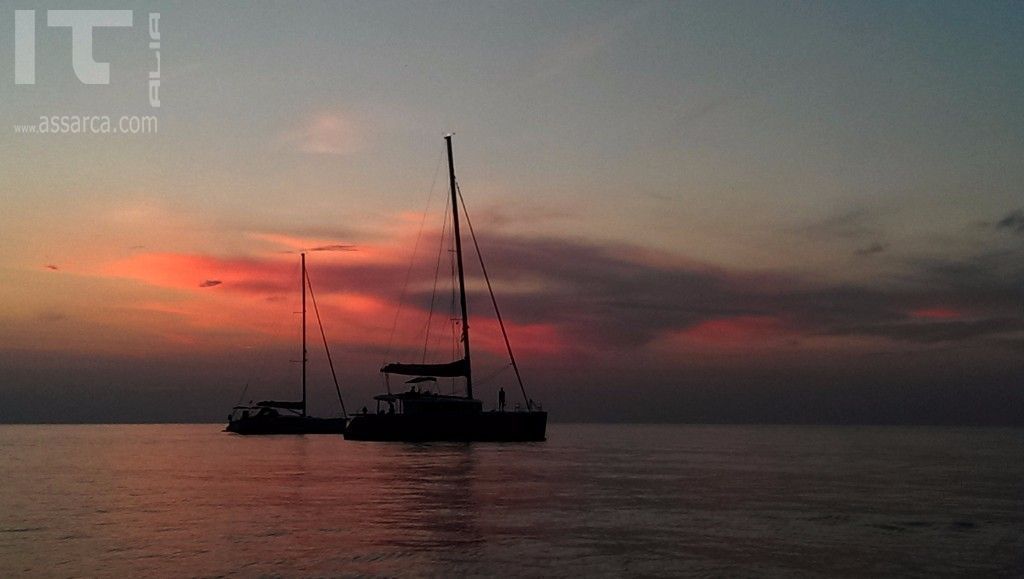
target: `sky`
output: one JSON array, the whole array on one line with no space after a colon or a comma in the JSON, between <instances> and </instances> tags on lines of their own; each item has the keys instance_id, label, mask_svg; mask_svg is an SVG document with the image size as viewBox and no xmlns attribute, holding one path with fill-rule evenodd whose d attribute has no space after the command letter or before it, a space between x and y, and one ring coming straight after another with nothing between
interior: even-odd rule
<instances>
[{"instance_id":1,"label":"sky","mask_svg":"<svg viewBox=\"0 0 1024 579\"><path fill-rule=\"evenodd\" d=\"M347 405L358 409L381 391L384 361L451 361L450 256L442 237L447 190L443 134L454 132L455 168L528 391L558 421L1024 425L1024 15L1020 2L387 2L115 3L96 9L133 11L133 26L93 28L93 60L109 63L109 84L83 84L72 65L72 29L47 25L46 3L35 7L35 84L15 84L15 3L0 2L0 385L0 422L218 421L237 401L298 395L299 251L341 245L338 251L308 251L309 274ZM492 405L499 386L517 391L474 254L467 270L477 395ZM25 132L51 117L155 117L159 129L139 134ZM311 402L314 413L335 414L337 404L315 324L310 327ZM158 12L160 37L155 43L147 23ZM154 76L159 82L159 108L148 97Z\"/></svg>"}]
</instances>

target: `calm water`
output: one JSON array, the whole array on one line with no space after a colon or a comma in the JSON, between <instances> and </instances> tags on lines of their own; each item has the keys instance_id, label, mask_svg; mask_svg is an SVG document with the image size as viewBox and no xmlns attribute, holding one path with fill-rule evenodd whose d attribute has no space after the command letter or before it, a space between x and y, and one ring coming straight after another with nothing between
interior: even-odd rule
<instances>
[{"instance_id":1,"label":"calm water","mask_svg":"<svg viewBox=\"0 0 1024 579\"><path fill-rule=\"evenodd\" d=\"M336 437L247 438L221 433L217 425L74 426L0 426L0 576L238 576L689 575L1024 575L1024 431L921 428L741 427L550 425L548 442L532 444L413 444L348 442Z\"/></svg>"}]
</instances>

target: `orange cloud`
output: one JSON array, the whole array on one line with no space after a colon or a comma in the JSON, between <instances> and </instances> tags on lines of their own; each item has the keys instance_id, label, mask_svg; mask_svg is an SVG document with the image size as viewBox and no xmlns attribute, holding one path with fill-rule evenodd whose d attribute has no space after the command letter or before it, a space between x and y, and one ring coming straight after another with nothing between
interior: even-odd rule
<instances>
[{"instance_id":1,"label":"orange cloud","mask_svg":"<svg viewBox=\"0 0 1024 579\"><path fill-rule=\"evenodd\" d=\"M299 303L298 260L294 256L272 255L249 258L223 258L199 254L143 253L106 264L92 274L97 277L131 280L152 287L174 290L173 296L122 304L121 321L150 336L163 336L171 347L230 347L251 339L255 333L280 341L294 339L298 321L294 315ZM384 274L391 278L391 262L396 252L391 248L371 248L349 264L335 259L316 259L320 267L312 266L310 272L319 310L331 342L367 346L386 346L398 302L385 294L397 292L397 288L373 281ZM403 331L401 326L390 342L393 347L422 349L422 337ZM406 303L401 322L420 327L428 313ZM383 256L384 273L374 269L365 274L367 255ZM371 287L372 291L338 287L358 282ZM310 241L297 238L285 238L278 240L297 246ZM311 323L315 312L310 301L308 314Z\"/></svg>"},{"instance_id":2,"label":"orange cloud","mask_svg":"<svg viewBox=\"0 0 1024 579\"><path fill-rule=\"evenodd\" d=\"M260 281L264 283L272 282L283 287L289 277L298 277L291 272L296 268L281 260L225 259L205 255L166 253L143 253L110 263L100 268L99 272L101 276L136 280L154 286L179 289L199 289L209 280L217 280L226 287L244 282Z\"/></svg>"}]
</instances>

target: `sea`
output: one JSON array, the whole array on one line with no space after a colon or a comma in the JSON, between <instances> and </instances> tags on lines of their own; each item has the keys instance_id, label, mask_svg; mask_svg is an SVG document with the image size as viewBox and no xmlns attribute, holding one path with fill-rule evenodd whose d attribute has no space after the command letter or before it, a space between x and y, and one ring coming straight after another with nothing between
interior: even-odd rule
<instances>
[{"instance_id":1,"label":"sea","mask_svg":"<svg viewBox=\"0 0 1024 579\"><path fill-rule=\"evenodd\" d=\"M345 441L339 436L243 437L222 432L222 425L0 425L0 577L419 577L514 576L547 577L757 577L1024 576L1024 430L921 427L730 426L553 424L542 443L390 443Z\"/></svg>"}]
</instances>

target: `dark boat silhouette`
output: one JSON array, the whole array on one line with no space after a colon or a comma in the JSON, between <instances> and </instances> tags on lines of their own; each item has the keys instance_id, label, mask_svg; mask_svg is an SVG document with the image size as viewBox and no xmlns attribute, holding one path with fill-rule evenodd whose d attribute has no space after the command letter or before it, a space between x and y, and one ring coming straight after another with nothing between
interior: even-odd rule
<instances>
[{"instance_id":1,"label":"dark boat silhouette","mask_svg":"<svg viewBox=\"0 0 1024 579\"><path fill-rule=\"evenodd\" d=\"M411 385L407 392L395 393L389 392L374 397L377 406L375 414L364 411L351 417L344 433L347 440L397 441L545 441L547 413L526 396L522 381L476 240L471 221L467 221L509 357L526 404L525 408L505 412L503 389L499 411L484 411L482 402L474 398L469 329L459 212L460 195L455 177L451 135L446 135L446 141L450 184L452 221L458 277L459 300L461 309L461 339L464 357L453 362L441 364L413 364L393 363L385 365L380 371L386 375L414 376L406 383ZM424 390L423 385L436 382L437 378L465 378L466 396L445 395Z\"/></svg>"},{"instance_id":2,"label":"dark boat silhouette","mask_svg":"<svg viewBox=\"0 0 1024 579\"><path fill-rule=\"evenodd\" d=\"M302 340L301 353L302 375L302 396L300 401L283 401L267 400L248 405L237 405L232 410L225 431L245 435L300 434L344 434L346 425L345 410L323 328L307 273L305 262L305 253L301 253L302 317ZM308 354L306 344L306 293L307 287L312 298L317 319L324 340L324 344L342 411L342 417L332 418L321 418L309 416L307 412L307 372Z\"/></svg>"}]
</instances>

